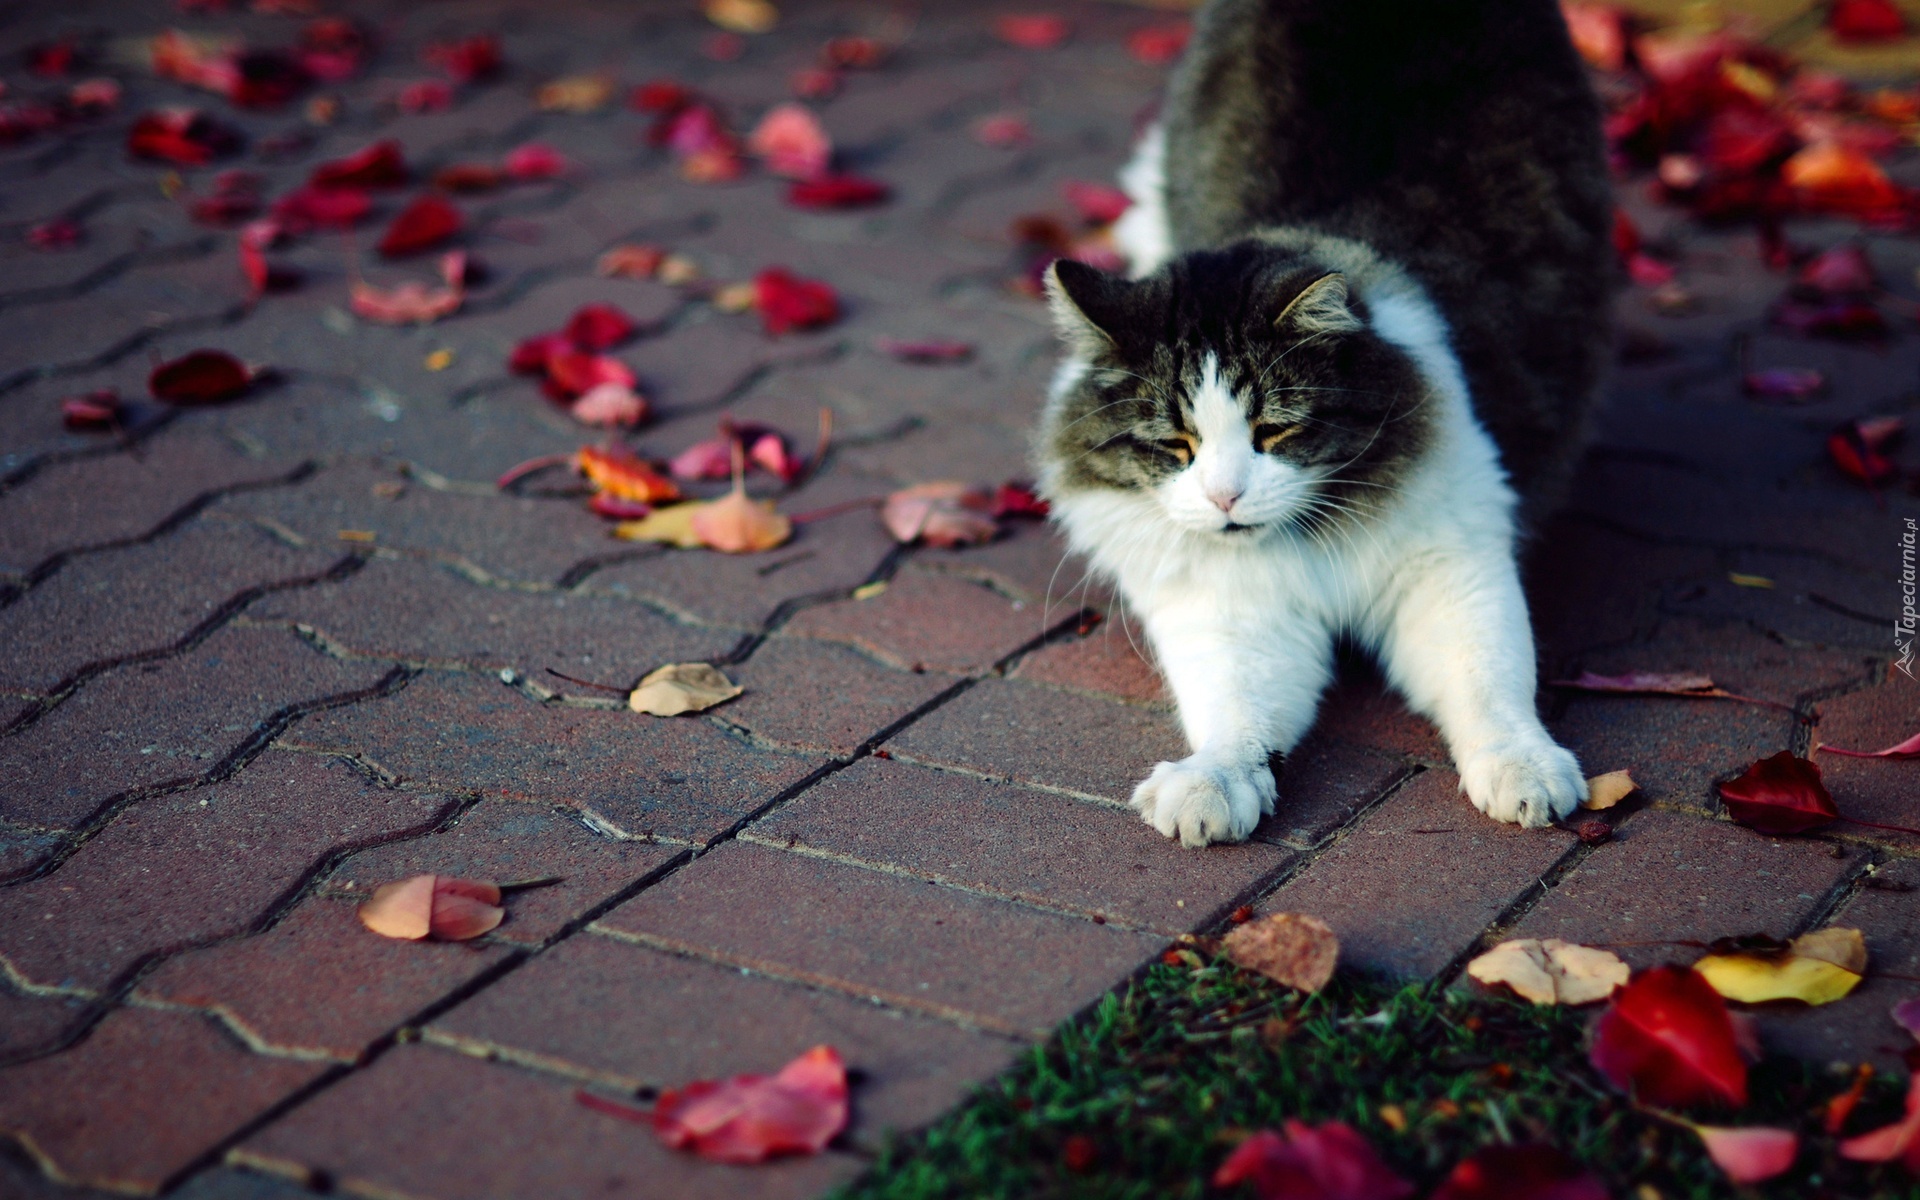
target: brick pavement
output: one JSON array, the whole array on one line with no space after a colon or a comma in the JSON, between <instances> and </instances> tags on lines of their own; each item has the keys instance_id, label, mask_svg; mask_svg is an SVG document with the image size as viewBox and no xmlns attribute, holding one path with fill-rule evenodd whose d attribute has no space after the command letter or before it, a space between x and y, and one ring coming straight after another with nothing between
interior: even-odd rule
<instances>
[{"instance_id":1,"label":"brick pavement","mask_svg":"<svg viewBox=\"0 0 1920 1200\"><path fill-rule=\"evenodd\" d=\"M1037 526L967 551L897 551L865 510L817 521L778 553L739 558L622 544L551 481L500 494L487 482L511 463L588 440L502 365L510 346L592 300L618 303L645 326L625 350L657 407L632 444L661 456L708 435L721 412L805 431L826 404L842 437L787 510L820 508L924 479L1016 477L1053 350L1043 311L1003 286L1020 265L1006 227L1032 211L1063 212L1062 181L1110 178L1159 76L1124 53L1124 34L1165 17L1122 6L1068 5L1076 36L1048 53L1000 45L971 5L920 12L900 54L818 106L848 165L894 185L892 204L845 216L788 210L764 176L718 189L681 182L633 113L537 114L530 88L568 70L685 79L746 120L776 101L828 36L903 28L877 5L797 2L735 62L716 61L692 4L348 4L381 41L336 124L308 128L296 112L244 114L110 60L128 95L116 116L0 150L0 1191L30 1197L164 1191L196 1200L283 1200L317 1190L376 1197L812 1195L852 1175L886 1132L925 1124L1182 933L1213 928L1238 904L1319 912L1343 935L1352 969L1446 978L1472 950L1510 932L1623 943L1636 963L1664 957L1660 944L1842 921L1862 926L1881 971L1915 976L1920 841L1847 824L1812 839L1765 839L1721 820L1711 785L1775 750L1889 744L1920 728L1920 692L1888 664L1899 520L1920 511L1908 494L1869 495L1828 468L1819 442L1840 418L1913 409L1920 337L1855 349L1777 337L1758 316L1778 288L1744 236L1704 234L1628 195L1641 225L1682 253L1694 310L1660 316L1639 292L1621 300L1630 342L1662 348L1623 363L1572 503L1537 538L1528 563L1544 672L1693 669L1780 706L1544 693L1550 723L1593 771L1629 767L1644 784L1605 846L1489 825L1457 798L1443 748L1360 664L1346 664L1316 731L1283 770L1281 812L1243 846L1183 852L1123 809L1129 786L1180 741L1168 704L1121 617L1085 632L1080 610L1113 611ZM250 306L226 234L192 224L120 147L131 113L208 102L257 139L304 129L312 143L286 160L239 159L279 193L319 161L390 135L426 170L542 138L581 165L572 178L463 200L483 277L460 316L419 330L362 326L346 316L342 239L316 235L274 254L306 281ZM617 1094L772 1066L824 1040L858 1069L853 1130L829 1155L749 1172L699 1164L572 1103L578 1086ZM599 251L635 238L666 243L724 281L776 262L835 284L848 311L832 329L776 340L663 284L594 277ZM563 881L510 897L506 924L473 944L412 946L371 937L352 916L367 889L417 871ZM63 431L56 399L102 386L139 396L148 361L209 344L276 368L275 386L219 408L133 407L121 437ZM0 57L59 34L150 35L167 23L285 43L297 23L261 13L133 15L106 0L16 4ZM1775 1047L1819 1059L1897 1061L1887 1006L1912 986L1880 976L1839 1005L1766 1017ZM722 660L747 694L701 718L645 719L550 671L624 686L662 661ZM434 38L501 32L510 70L441 114L383 107ZM1912 765L1822 758L1842 807L1868 821L1915 824ZM1738 396L1728 346L1741 332L1758 362L1820 366L1837 385L1812 405L1769 408ZM975 341L967 364L905 367L873 350L879 335ZM1866 237L1895 292L1909 293L1920 244ZM71 252L28 250L24 230L65 211L87 228ZM969 131L1001 111L1029 118L1031 144L995 149ZM1805 224L1794 236L1822 246L1856 234L1843 224Z\"/></svg>"}]
</instances>

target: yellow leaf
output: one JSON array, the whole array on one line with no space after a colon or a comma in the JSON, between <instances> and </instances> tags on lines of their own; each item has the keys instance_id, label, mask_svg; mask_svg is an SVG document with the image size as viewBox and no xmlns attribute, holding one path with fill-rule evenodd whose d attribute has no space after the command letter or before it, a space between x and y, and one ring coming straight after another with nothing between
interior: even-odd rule
<instances>
[{"instance_id":1,"label":"yellow leaf","mask_svg":"<svg viewBox=\"0 0 1920 1200\"><path fill-rule=\"evenodd\" d=\"M708 502L688 502L658 509L642 519L620 523L613 528L614 536L627 540L664 543L682 548L699 548L704 544L693 528L692 519Z\"/></svg>"},{"instance_id":2,"label":"yellow leaf","mask_svg":"<svg viewBox=\"0 0 1920 1200\"><path fill-rule=\"evenodd\" d=\"M1503 984L1536 1005L1579 1005L1604 999L1629 979L1630 968L1612 952L1552 939L1516 939L1502 943L1472 960L1466 968L1469 975L1487 985Z\"/></svg>"},{"instance_id":3,"label":"yellow leaf","mask_svg":"<svg viewBox=\"0 0 1920 1200\"><path fill-rule=\"evenodd\" d=\"M432 352L425 357L424 364L427 370L437 372L447 369L452 363L454 359L454 354L452 350L443 348Z\"/></svg>"},{"instance_id":4,"label":"yellow leaf","mask_svg":"<svg viewBox=\"0 0 1920 1200\"><path fill-rule=\"evenodd\" d=\"M701 544L726 553L751 553L777 548L792 537L792 520L776 511L772 502L751 500L736 484L736 489L720 499L703 504L690 518L690 528Z\"/></svg>"},{"instance_id":5,"label":"yellow leaf","mask_svg":"<svg viewBox=\"0 0 1920 1200\"><path fill-rule=\"evenodd\" d=\"M1863 977L1835 964L1818 959L1790 955L1771 957L1743 954L1710 955L1692 965L1720 995L1728 999L1748 1003L1790 999L1813 1005L1829 1003L1848 995Z\"/></svg>"},{"instance_id":6,"label":"yellow leaf","mask_svg":"<svg viewBox=\"0 0 1920 1200\"><path fill-rule=\"evenodd\" d=\"M706 663L681 663L664 666L648 674L629 696L629 708L634 712L666 717L705 710L741 694L744 689L732 683L718 668Z\"/></svg>"},{"instance_id":7,"label":"yellow leaf","mask_svg":"<svg viewBox=\"0 0 1920 1200\"><path fill-rule=\"evenodd\" d=\"M758 34L769 32L776 26L779 18L778 9L768 0L702 0L701 8L710 21L724 29L737 33Z\"/></svg>"},{"instance_id":8,"label":"yellow leaf","mask_svg":"<svg viewBox=\"0 0 1920 1200\"><path fill-rule=\"evenodd\" d=\"M535 94L536 107L544 111L560 111L578 113L589 113L604 107L612 98L614 90L613 79L603 75L576 75L553 80L541 86Z\"/></svg>"},{"instance_id":9,"label":"yellow leaf","mask_svg":"<svg viewBox=\"0 0 1920 1200\"><path fill-rule=\"evenodd\" d=\"M1605 810L1614 806L1637 789L1637 785L1626 770L1605 773L1587 780L1589 794L1580 807L1591 810Z\"/></svg>"},{"instance_id":10,"label":"yellow leaf","mask_svg":"<svg viewBox=\"0 0 1920 1200\"><path fill-rule=\"evenodd\" d=\"M1759 589L1773 589L1776 585L1772 579L1764 576L1734 572L1729 572L1728 577L1729 581L1739 587Z\"/></svg>"},{"instance_id":11,"label":"yellow leaf","mask_svg":"<svg viewBox=\"0 0 1920 1200\"><path fill-rule=\"evenodd\" d=\"M871 599L880 595L888 589L888 580L881 580L858 586L851 594L853 600L860 601Z\"/></svg>"}]
</instances>

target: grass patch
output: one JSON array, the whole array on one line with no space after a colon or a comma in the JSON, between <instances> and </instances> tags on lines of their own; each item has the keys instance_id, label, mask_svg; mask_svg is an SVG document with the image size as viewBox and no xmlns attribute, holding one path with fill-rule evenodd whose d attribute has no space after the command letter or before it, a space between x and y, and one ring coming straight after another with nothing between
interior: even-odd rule
<instances>
[{"instance_id":1,"label":"grass patch","mask_svg":"<svg viewBox=\"0 0 1920 1200\"><path fill-rule=\"evenodd\" d=\"M1897 1165L1871 1167L1840 1160L1819 1127L1823 1105L1851 1081L1793 1060L1768 1060L1754 1069L1748 1109L1717 1118L1723 1123L1780 1125L1800 1130L1808 1139L1793 1172L1758 1188L1736 1189L1725 1182L1692 1135L1639 1113L1613 1093L1586 1061L1586 1032L1594 1012L1534 1007L1523 1002L1459 995L1426 984L1397 989L1343 977L1310 998L1189 952L1180 966L1157 963L1123 993L1107 997L927 1131L889 1144L864 1176L837 1194L835 1200L932 1200L939 1197L1086 1197L1166 1200L1220 1196L1205 1181L1241 1136L1289 1117L1350 1123L1424 1196L1458 1161L1479 1147L1499 1140L1551 1142L1589 1165L1619 1200L1698 1200L1735 1196L1773 1200L1920 1200L1920 1186ZM1891 1121L1901 1113L1905 1080L1876 1079L1846 1128L1850 1135Z\"/></svg>"}]
</instances>

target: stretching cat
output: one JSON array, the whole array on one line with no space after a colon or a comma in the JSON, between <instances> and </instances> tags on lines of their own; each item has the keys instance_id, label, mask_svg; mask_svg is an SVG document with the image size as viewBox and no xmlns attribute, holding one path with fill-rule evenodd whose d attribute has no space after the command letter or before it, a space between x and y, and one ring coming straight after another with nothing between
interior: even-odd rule
<instances>
[{"instance_id":1,"label":"stretching cat","mask_svg":"<svg viewBox=\"0 0 1920 1200\"><path fill-rule=\"evenodd\" d=\"M1375 651L1391 684L1441 729L1472 804L1494 819L1535 827L1567 815L1586 794L1580 765L1546 733L1534 706L1537 664L1514 554L1522 521L1537 519L1567 482L1609 347L1611 201L1596 104L1554 0L1211 0L1161 111L1122 178L1136 202L1114 232L1135 266L1129 281L1062 259L1046 282L1067 353L1052 386L1039 440L1044 490L1072 544L1120 586L1174 692L1192 756L1158 764L1131 799L1151 825L1190 846L1245 838L1276 800L1269 754L1289 752L1310 726L1342 635Z\"/></svg>"}]
</instances>

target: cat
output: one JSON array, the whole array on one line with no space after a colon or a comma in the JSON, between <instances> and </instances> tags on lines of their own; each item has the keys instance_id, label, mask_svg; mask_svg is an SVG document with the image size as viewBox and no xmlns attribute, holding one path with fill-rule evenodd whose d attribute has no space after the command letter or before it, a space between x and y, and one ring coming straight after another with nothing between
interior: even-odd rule
<instances>
[{"instance_id":1,"label":"cat","mask_svg":"<svg viewBox=\"0 0 1920 1200\"><path fill-rule=\"evenodd\" d=\"M1587 794L1579 762L1548 735L1535 708L1536 656L1516 559L1520 539L1567 488L1609 353L1613 207L1596 100L1554 0L1211 0L1122 181L1134 202L1113 230L1133 269L1127 279L1063 258L1049 267L1045 287L1065 352L1050 388L1036 445L1042 490L1071 545L1119 587L1172 691L1192 755L1155 766L1130 801L1150 825L1189 846L1244 839L1277 801L1270 757L1290 752L1311 725L1343 637L1373 652L1390 684L1441 730L1469 800L1491 818L1535 828L1566 816Z\"/></svg>"}]
</instances>

